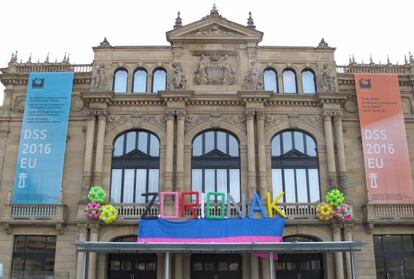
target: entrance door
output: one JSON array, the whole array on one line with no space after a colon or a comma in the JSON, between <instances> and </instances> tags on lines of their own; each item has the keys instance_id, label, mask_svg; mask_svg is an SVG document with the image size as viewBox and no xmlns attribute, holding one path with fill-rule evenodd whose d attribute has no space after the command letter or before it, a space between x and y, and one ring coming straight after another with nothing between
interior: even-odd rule
<instances>
[{"instance_id":1,"label":"entrance door","mask_svg":"<svg viewBox=\"0 0 414 279\"><path fill-rule=\"evenodd\" d=\"M191 279L241 279L241 256L237 254L193 254L191 257Z\"/></svg>"},{"instance_id":2,"label":"entrance door","mask_svg":"<svg viewBox=\"0 0 414 279\"><path fill-rule=\"evenodd\" d=\"M109 264L108 279L157 279L157 256L154 254L111 254L109 257Z\"/></svg>"},{"instance_id":3,"label":"entrance door","mask_svg":"<svg viewBox=\"0 0 414 279\"><path fill-rule=\"evenodd\" d=\"M279 258L276 264L277 270L277 278L292 279L323 279L322 264L322 255L318 254L296 254L288 255L279 255Z\"/></svg>"}]
</instances>

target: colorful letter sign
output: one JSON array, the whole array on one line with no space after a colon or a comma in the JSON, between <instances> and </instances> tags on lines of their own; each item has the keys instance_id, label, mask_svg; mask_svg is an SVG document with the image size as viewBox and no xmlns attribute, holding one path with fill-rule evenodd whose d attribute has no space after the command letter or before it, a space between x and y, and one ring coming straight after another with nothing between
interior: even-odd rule
<instances>
[{"instance_id":1,"label":"colorful letter sign","mask_svg":"<svg viewBox=\"0 0 414 279\"><path fill-rule=\"evenodd\" d=\"M398 76L394 75L372 74L355 74L355 82L357 91L359 112L364 156L366 181L368 190L368 199L374 203L410 203L414 202L414 193L411 175L411 170L403 115L402 110Z\"/></svg>"},{"instance_id":2,"label":"colorful letter sign","mask_svg":"<svg viewBox=\"0 0 414 279\"><path fill-rule=\"evenodd\" d=\"M12 202L15 204L55 204L60 203L60 197L67 132L70 103L73 79L73 73L32 73L29 77L23 123L21 131L19 149L17 161Z\"/></svg>"}]
</instances>

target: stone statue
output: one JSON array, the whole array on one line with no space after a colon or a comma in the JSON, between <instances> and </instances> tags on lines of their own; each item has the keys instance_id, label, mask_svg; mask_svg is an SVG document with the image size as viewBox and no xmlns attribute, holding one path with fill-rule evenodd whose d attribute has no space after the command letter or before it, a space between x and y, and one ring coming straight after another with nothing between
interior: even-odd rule
<instances>
[{"instance_id":1,"label":"stone statue","mask_svg":"<svg viewBox=\"0 0 414 279\"><path fill-rule=\"evenodd\" d=\"M222 60L221 63L221 67L223 79L223 84L227 85L234 84L235 78L235 74L231 67L231 66L227 53Z\"/></svg>"},{"instance_id":2,"label":"stone statue","mask_svg":"<svg viewBox=\"0 0 414 279\"><path fill-rule=\"evenodd\" d=\"M321 86L322 92L336 92L337 88L336 83L336 78L334 74L329 70L328 65L324 64L323 69L321 77Z\"/></svg>"},{"instance_id":3,"label":"stone statue","mask_svg":"<svg viewBox=\"0 0 414 279\"><path fill-rule=\"evenodd\" d=\"M107 82L106 77L105 68L102 64L99 68L97 68L95 77L94 78L93 86L93 90L100 91L106 91L107 89Z\"/></svg>"},{"instance_id":4,"label":"stone statue","mask_svg":"<svg viewBox=\"0 0 414 279\"><path fill-rule=\"evenodd\" d=\"M251 60L250 63L248 72L244 79L244 81L243 88L249 90L261 90L263 89L263 85L262 76L258 71L257 67L256 62L255 60Z\"/></svg>"},{"instance_id":5,"label":"stone statue","mask_svg":"<svg viewBox=\"0 0 414 279\"><path fill-rule=\"evenodd\" d=\"M182 67L180 63L173 63L172 66L173 70L174 69L168 84L169 89L176 90L184 89L187 81L183 71Z\"/></svg>"}]
</instances>

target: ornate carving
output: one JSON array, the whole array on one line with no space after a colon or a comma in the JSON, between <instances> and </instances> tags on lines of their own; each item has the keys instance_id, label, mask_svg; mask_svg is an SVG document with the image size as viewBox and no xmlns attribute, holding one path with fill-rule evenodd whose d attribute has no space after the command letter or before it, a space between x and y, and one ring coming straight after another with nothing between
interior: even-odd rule
<instances>
[{"instance_id":1,"label":"ornate carving","mask_svg":"<svg viewBox=\"0 0 414 279\"><path fill-rule=\"evenodd\" d=\"M263 90L263 81L262 74L258 72L257 66L255 60L251 60L253 61L250 61L248 73L246 75L243 81L243 88L247 90Z\"/></svg>"},{"instance_id":2,"label":"ornate carving","mask_svg":"<svg viewBox=\"0 0 414 279\"><path fill-rule=\"evenodd\" d=\"M177 18L175 20L174 29L176 29L182 27L182 20L180 16L180 11L178 11L177 14Z\"/></svg>"},{"instance_id":3,"label":"ornate carving","mask_svg":"<svg viewBox=\"0 0 414 279\"><path fill-rule=\"evenodd\" d=\"M227 54L213 53L208 56L202 53L200 60L197 71L194 74L194 83L198 85L234 85L235 81L235 71L234 71L228 56Z\"/></svg>"},{"instance_id":4,"label":"ornate carving","mask_svg":"<svg viewBox=\"0 0 414 279\"><path fill-rule=\"evenodd\" d=\"M213 127L220 127L220 124L224 122L228 123L234 126L245 130L246 126L246 117L242 115L234 114L227 114L213 113L211 114L187 114L186 117L186 123L185 121L186 130L189 130L203 123L210 122Z\"/></svg>"},{"instance_id":5,"label":"ornate carving","mask_svg":"<svg viewBox=\"0 0 414 279\"><path fill-rule=\"evenodd\" d=\"M164 116L159 114L153 115L144 115L137 113L133 114L127 115L116 115L112 114L108 115L108 123L107 125L109 130L124 124L131 123L136 127L138 127L143 123L148 123L153 125L156 126L162 130L165 129L165 120Z\"/></svg>"},{"instance_id":6,"label":"ornate carving","mask_svg":"<svg viewBox=\"0 0 414 279\"><path fill-rule=\"evenodd\" d=\"M107 80L106 76L105 67L104 65L101 65L95 69L95 74L92 80L92 90L97 91L106 91L107 89Z\"/></svg>"},{"instance_id":7,"label":"ornate carving","mask_svg":"<svg viewBox=\"0 0 414 279\"><path fill-rule=\"evenodd\" d=\"M298 118L299 118L298 115L294 114L290 114L289 116L288 114L289 126L292 128L297 128Z\"/></svg>"},{"instance_id":8,"label":"ornate carving","mask_svg":"<svg viewBox=\"0 0 414 279\"><path fill-rule=\"evenodd\" d=\"M329 48L328 42L327 44L324 39L323 37L318 45L318 48Z\"/></svg>"},{"instance_id":9,"label":"ornate carving","mask_svg":"<svg viewBox=\"0 0 414 279\"><path fill-rule=\"evenodd\" d=\"M85 105L80 96L76 95L74 96L72 96L71 101L71 108L70 106L71 111L78 112L82 110L85 106Z\"/></svg>"},{"instance_id":10,"label":"ornate carving","mask_svg":"<svg viewBox=\"0 0 414 279\"><path fill-rule=\"evenodd\" d=\"M23 113L25 108L25 100L26 100L25 96L17 96L15 102L14 111L19 113Z\"/></svg>"},{"instance_id":11,"label":"ornate carving","mask_svg":"<svg viewBox=\"0 0 414 279\"><path fill-rule=\"evenodd\" d=\"M345 112L346 111L350 113L354 113L357 112L358 107L357 106L357 102L355 98L353 97L348 97L344 105Z\"/></svg>"},{"instance_id":12,"label":"ornate carving","mask_svg":"<svg viewBox=\"0 0 414 279\"><path fill-rule=\"evenodd\" d=\"M111 47L111 45L105 36L103 40L100 44L100 47Z\"/></svg>"},{"instance_id":13,"label":"ornate carving","mask_svg":"<svg viewBox=\"0 0 414 279\"><path fill-rule=\"evenodd\" d=\"M177 90L184 89L187 81L181 65L180 63L173 63L172 65L173 71L170 77L168 84L169 89L173 90Z\"/></svg>"},{"instance_id":14,"label":"ornate carving","mask_svg":"<svg viewBox=\"0 0 414 279\"><path fill-rule=\"evenodd\" d=\"M186 130L189 130L201 124L202 123L208 122L210 120L210 116L208 115L201 115L189 114L187 115L186 116L186 120L185 124Z\"/></svg>"},{"instance_id":15,"label":"ornate carving","mask_svg":"<svg viewBox=\"0 0 414 279\"><path fill-rule=\"evenodd\" d=\"M265 128L268 128L276 126L288 121L288 119L287 115L266 115L265 118Z\"/></svg>"},{"instance_id":16,"label":"ornate carving","mask_svg":"<svg viewBox=\"0 0 414 279\"><path fill-rule=\"evenodd\" d=\"M303 122L319 130L322 130L323 127L322 118L320 115L300 115L299 118L299 122Z\"/></svg>"},{"instance_id":17,"label":"ornate carving","mask_svg":"<svg viewBox=\"0 0 414 279\"><path fill-rule=\"evenodd\" d=\"M215 37L219 36L222 37L233 36L236 34L225 28L224 28L217 24L213 24L211 25L210 25L206 28L196 31L193 35L197 37L203 36L210 37Z\"/></svg>"},{"instance_id":18,"label":"ornate carving","mask_svg":"<svg viewBox=\"0 0 414 279\"><path fill-rule=\"evenodd\" d=\"M328 65L325 64L322 71L320 83L322 92L336 92L337 90L337 81L335 73L334 75L335 70L331 71L328 66Z\"/></svg>"},{"instance_id":19,"label":"ornate carving","mask_svg":"<svg viewBox=\"0 0 414 279\"><path fill-rule=\"evenodd\" d=\"M221 115L221 114L217 112L218 113L213 113L210 115L211 119L211 123L212 127L220 127L220 124L222 120Z\"/></svg>"}]
</instances>

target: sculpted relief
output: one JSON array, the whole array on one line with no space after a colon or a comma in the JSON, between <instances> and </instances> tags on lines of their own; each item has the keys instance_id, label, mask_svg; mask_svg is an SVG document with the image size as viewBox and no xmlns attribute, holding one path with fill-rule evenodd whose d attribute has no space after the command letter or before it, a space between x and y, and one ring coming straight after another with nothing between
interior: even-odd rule
<instances>
[{"instance_id":1,"label":"sculpted relief","mask_svg":"<svg viewBox=\"0 0 414 279\"><path fill-rule=\"evenodd\" d=\"M228 55L227 54L213 53L209 55L202 54L196 70L194 74L194 83L197 85L235 85L235 72L232 64Z\"/></svg>"}]
</instances>

